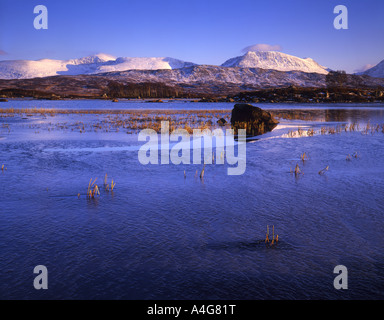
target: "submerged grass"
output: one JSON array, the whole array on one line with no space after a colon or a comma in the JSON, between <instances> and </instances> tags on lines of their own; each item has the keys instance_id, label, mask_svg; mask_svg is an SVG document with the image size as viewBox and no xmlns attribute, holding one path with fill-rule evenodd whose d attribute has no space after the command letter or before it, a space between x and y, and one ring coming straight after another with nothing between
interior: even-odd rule
<instances>
[{"instance_id":1,"label":"submerged grass","mask_svg":"<svg viewBox=\"0 0 384 320\"><path fill-rule=\"evenodd\" d=\"M24 119L31 115L41 116L46 120L48 115L52 117L59 115L78 115L80 116L93 115L92 121L85 122L81 121L63 122L48 121L34 123L30 123L28 127L37 130L41 128L45 128L49 131L56 130L66 130L77 131L81 133L90 132L117 132L123 129L127 134L136 133L143 129L152 129L160 133L161 121L169 121L171 131L178 129L183 129L190 133L195 129L209 129L219 127L218 120L223 118L229 123L231 114L230 110L69 110L33 108L31 109L19 109L10 108L6 109L0 109L0 116L4 117L9 116L19 116Z\"/></svg>"},{"instance_id":2,"label":"submerged grass","mask_svg":"<svg viewBox=\"0 0 384 320\"><path fill-rule=\"evenodd\" d=\"M293 171L291 167L290 172L290 173L295 175L296 178L299 177L299 176L304 174L301 170L298 164L297 163Z\"/></svg>"},{"instance_id":3,"label":"submerged grass","mask_svg":"<svg viewBox=\"0 0 384 320\"><path fill-rule=\"evenodd\" d=\"M329 166L325 166L327 167L323 169L318 172L319 175L323 175L329 170Z\"/></svg>"},{"instance_id":4,"label":"submerged grass","mask_svg":"<svg viewBox=\"0 0 384 320\"><path fill-rule=\"evenodd\" d=\"M304 165L305 161L309 160L309 158L307 154L306 153L305 151L304 153L300 155L300 158Z\"/></svg>"},{"instance_id":5,"label":"submerged grass","mask_svg":"<svg viewBox=\"0 0 384 320\"><path fill-rule=\"evenodd\" d=\"M89 183L87 191L87 197L90 198L95 198L95 196L100 195L100 194L99 190L98 185L95 184L97 179L97 177L92 183L92 177L89 182ZM93 190L92 188L93 186Z\"/></svg>"},{"instance_id":6,"label":"submerged grass","mask_svg":"<svg viewBox=\"0 0 384 320\"><path fill-rule=\"evenodd\" d=\"M104 189L107 191L113 191L114 188L116 184L115 183L113 179L112 178L111 185L108 184L108 178L107 174L105 174L104 181Z\"/></svg>"},{"instance_id":7,"label":"submerged grass","mask_svg":"<svg viewBox=\"0 0 384 320\"><path fill-rule=\"evenodd\" d=\"M278 241L278 237L277 233L275 237L274 226L273 224L272 229L272 240L269 239L269 225L267 225L267 231L265 241L266 244L269 244L270 242L270 246L276 245L277 244L279 240Z\"/></svg>"},{"instance_id":8,"label":"submerged grass","mask_svg":"<svg viewBox=\"0 0 384 320\"><path fill-rule=\"evenodd\" d=\"M200 174L200 179L203 180L204 179L205 169L205 165L204 163L203 168Z\"/></svg>"}]
</instances>

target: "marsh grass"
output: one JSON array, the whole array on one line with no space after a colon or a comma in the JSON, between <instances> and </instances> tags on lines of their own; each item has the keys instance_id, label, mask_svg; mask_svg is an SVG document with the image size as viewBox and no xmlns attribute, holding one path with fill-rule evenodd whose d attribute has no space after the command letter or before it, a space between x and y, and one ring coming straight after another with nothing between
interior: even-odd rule
<instances>
[{"instance_id":1,"label":"marsh grass","mask_svg":"<svg viewBox=\"0 0 384 320\"><path fill-rule=\"evenodd\" d=\"M97 180L97 178L93 181L92 182L92 177L89 182L88 188L87 191L87 198L91 198L93 199L100 194L99 190L98 185L95 184Z\"/></svg>"},{"instance_id":2,"label":"marsh grass","mask_svg":"<svg viewBox=\"0 0 384 320\"><path fill-rule=\"evenodd\" d=\"M298 164L297 163L294 169L295 170L290 169L290 173L295 175L296 178L299 177L299 176L304 174L301 170Z\"/></svg>"},{"instance_id":3,"label":"marsh grass","mask_svg":"<svg viewBox=\"0 0 384 320\"><path fill-rule=\"evenodd\" d=\"M270 244L270 246L273 246L277 244L279 240L278 241L278 236L277 233L275 237L275 235L274 224L272 227L272 240L270 240L269 235L269 225L267 225L267 229L265 241L263 241L267 244L271 243Z\"/></svg>"},{"instance_id":4,"label":"marsh grass","mask_svg":"<svg viewBox=\"0 0 384 320\"><path fill-rule=\"evenodd\" d=\"M323 175L329 170L329 166L325 166L327 167L323 169L318 172L319 175Z\"/></svg>"},{"instance_id":5,"label":"marsh grass","mask_svg":"<svg viewBox=\"0 0 384 320\"><path fill-rule=\"evenodd\" d=\"M152 110L148 109L140 110L72 110L40 108L28 108L22 109L8 108L0 109L0 117L12 117L19 116L26 119L36 116L40 116L43 118L70 115L77 115L82 116L93 115L94 117L85 121L55 121L32 123L26 124L30 129L34 129L36 133L40 133L39 129L45 129L49 131L60 130L68 130L81 133L92 132L116 132L123 131L129 134L134 134L144 129L152 129L159 133L161 129L161 121L169 121L170 127L170 131L177 129L185 129L190 135L194 129L213 129L221 126L216 122L222 118L226 120L226 127L230 127L231 110L174 110L164 109ZM361 130L357 122L334 126L322 126L319 131L313 128L305 129L300 127L296 130L292 130L288 132L288 137L311 137L318 134L325 135L332 135L344 132L354 132L361 131L361 133L366 135L380 132L384 134L384 124L377 124L373 125L369 123L364 127ZM313 112L303 111L278 111L270 111L275 117L290 120L327 121L327 113L322 112L320 118L318 115L318 110ZM7 124L1 124L2 128L10 132L10 126ZM264 128L258 128L262 131Z\"/></svg>"},{"instance_id":6,"label":"marsh grass","mask_svg":"<svg viewBox=\"0 0 384 320\"><path fill-rule=\"evenodd\" d=\"M105 174L104 179L104 187L105 191L112 191L112 193L116 184L112 178L112 180L110 186L108 183L108 176L109 175Z\"/></svg>"},{"instance_id":7,"label":"marsh grass","mask_svg":"<svg viewBox=\"0 0 384 320\"><path fill-rule=\"evenodd\" d=\"M307 155L305 151L304 153L300 155L300 158L303 163L304 165L306 160L307 162L309 159L308 155Z\"/></svg>"},{"instance_id":8,"label":"marsh grass","mask_svg":"<svg viewBox=\"0 0 384 320\"><path fill-rule=\"evenodd\" d=\"M357 159L360 158L360 153L357 151L355 151L352 155L350 154L347 155L346 160L348 161L352 161L353 158Z\"/></svg>"},{"instance_id":9,"label":"marsh grass","mask_svg":"<svg viewBox=\"0 0 384 320\"><path fill-rule=\"evenodd\" d=\"M49 131L56 130L65 130L78 131L79 133L92 132L118 132L122 130L129 134L136 133L144 129L152 129L159 133L161 129L161 121L169 121L171 131L178 129L183 129L190 133L195 129L210 129L219 127L217 120L223 118L229 123L231 114L231 110L65 110L36 108L28 109L19 109L9 108L7 109L0 109L0 114L2 117L11 116L16 116L37 115L46 118L48 114L52 117L60 115L80 115L78 116L92 115L97 118L87 123L82 121L71 122L63 122L35 123L29 124L29 128L37 130L43 127Z\"/></svg>"},{"instance_id":10,"label":"marsh grass","mask_svg":"<svg viewBox=\"0 0 384 320\"><path fill-rule=\"evenodd\" d=\"M205 165L204 163L203 168L200 174L200 179L203 180L204 179L205 169Z\"/></svg>"},{"instance_id":11,"label":"marsh grass","mask_svg":"<svg viewBox=\"0 0 384 320\"><path fill-rule=\"evenodd\" d=\"M267 225L267 231L265 241L265 243L269 243L270 239L269 241L269 225Z\"/></svg>"},{"instance_id":12,"label":"marsh grass","mask_svg":"<svg viewBox=\"0 0 384 320\"><path fill-rule=\"evenodd\" d=\"M311 136L309 137L314 136L315 132L314 129L308 129L307 134L307 136Z\"/></svg>"}]
</instances>

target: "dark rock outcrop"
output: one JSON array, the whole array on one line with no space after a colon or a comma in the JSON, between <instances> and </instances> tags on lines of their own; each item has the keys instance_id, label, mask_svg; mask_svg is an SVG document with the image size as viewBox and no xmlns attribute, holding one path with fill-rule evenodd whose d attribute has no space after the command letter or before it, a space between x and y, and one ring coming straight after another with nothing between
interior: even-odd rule
<instances>
[{"instance_id":1,"label":"dark rock outcrop","mask_svg":"<svg viewBox=\"0 0 384 320\"><path fill-rule=\"evenodd\" d=\"M236 104L232 110L231 123L232 127L237 135L238 129L246 129L247 136L255 136L260 135L273 130L277 125L278 121L274 119L272 115L268 112L257 107L253 106L249 104Z\"/></svg>"}]
</instances>

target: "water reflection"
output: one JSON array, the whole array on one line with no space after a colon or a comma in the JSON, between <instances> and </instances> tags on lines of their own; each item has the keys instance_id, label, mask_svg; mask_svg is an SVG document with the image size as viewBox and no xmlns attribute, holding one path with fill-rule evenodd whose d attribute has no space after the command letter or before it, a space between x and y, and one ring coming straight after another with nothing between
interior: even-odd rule
<instances>
[{"instance_id":1,"label":"water reflection","mask_svg":"<svg viewBox=\"0 0 384 320\"><path fill-rule=\"evenodd\" d=\"M294 120L316 121L321 122L350 122L348 123L359 122L363 123L372 122L376 122L380 123L383 122L384 116L384 109L380 108L373 108L365 109L361 108L357 109L351 108L347 109L277 109L269 110L274 116L281 119Z\"/></svg>"}]
</instances>

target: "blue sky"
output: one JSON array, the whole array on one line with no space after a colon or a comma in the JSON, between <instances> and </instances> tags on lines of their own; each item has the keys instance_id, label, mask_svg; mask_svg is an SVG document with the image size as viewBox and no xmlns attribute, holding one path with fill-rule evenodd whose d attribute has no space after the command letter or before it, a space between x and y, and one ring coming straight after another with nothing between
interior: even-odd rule
<instances>
[{"instance_id":1,"label":"blue sky","mask_svg":"<svg viewBox=\"0 0 384 320\"><path fill-rule=\"evenodd\" d=\"M253 44L267 44L281 46L283 52L304 58L309 56L326 67L353 72L367 64L374 65L384 59L384 1L380 0L319 0L315 1L289 0L238 0L234 1L220 0L140 0L78 1L40 0L0 0L0 60L19 59L39 59L43 58L64 59L77 58L102 52L116 56L133 57L171 57L202 64L221 64L228 59L242 54L242 49ZM333 26L334 17L333 8L340 4L347 6L349 13L349 30L336 30ZM48 30L36 30L33 26L34 15L33 8L40 3L48 8Z\"/></svg>"}]
</instances>

